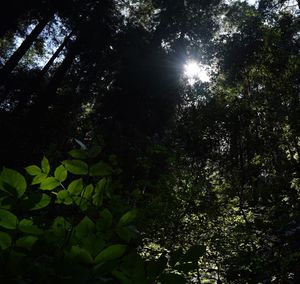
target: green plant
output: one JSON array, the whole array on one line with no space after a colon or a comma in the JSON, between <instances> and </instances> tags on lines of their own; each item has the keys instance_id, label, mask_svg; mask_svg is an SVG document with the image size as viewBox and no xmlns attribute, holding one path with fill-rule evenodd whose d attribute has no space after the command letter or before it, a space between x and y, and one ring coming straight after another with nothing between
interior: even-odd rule
<instances>
[{"instance_id":1,"label":"green plant","mask_svg":"<svg viewBox=\"0 0 300 284\"><path fill-rule=\"evenodd\" d=\"M28 175L33 176L30 185L26 180L24 176L15 170L4 168L0 175L0 245L1 249L0 256L1 274L0 279L13 281L20 280L26 283L52 283L56 281L67 283L115 283L116 279L121 279L125 277L118 269L129 261L133 263L142 261L131 244L132 239L137 238L137 231L132 224L137 216L137 210L124 211L125 206L121 202L119 197L113 193L114 185L112 178L116 171L110 164L96 160L100 149L94 148L88 151L82 150L73 150L69 152L72 159L65 160L59 166L52 170L47 158L43 158L41 166L31 165L25 168ZM144 283L145 279L141 266L140 279L136 279L135 283ZM132 273L128 273L127 279L137 277Z\"/></svg>"},{"instance_id":2,"label":"green plant","mask_svg":"<svg viewBox=\"0 0 300 284\"><path fill-rule=\"evenodd\" d=\"M185 279L179 272L187 273L196 269L198 261L206 249L201 246L193 246L184 254L180 249L168 258L164 255L157 259L145 262L138 253L135 242L138 238L138 232L134 225L138 213L138 209L127 210L119 195L114 192L117 186L111 179L119 171L110 164L97 160L100 149L94 148L90 150L73 150L68 153L73 159L64 160L57 168L52 169L47 158L43 158L40 165L30 165L24 169L31 178L30 185L22 174L12 169L4 168L0 175L0 264L1 270L0 277L1 281L22 281L19 283L53 283L54 281L66 283L117 283L132 284L153 283L157 281L164 283L186 283Z\"/></svg>"}]
</instances>

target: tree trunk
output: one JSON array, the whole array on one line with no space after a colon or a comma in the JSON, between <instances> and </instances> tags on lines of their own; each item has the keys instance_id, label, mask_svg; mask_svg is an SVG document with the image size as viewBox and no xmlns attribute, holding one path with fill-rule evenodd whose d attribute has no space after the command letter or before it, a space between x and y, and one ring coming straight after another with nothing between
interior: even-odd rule
<instances>
[{"instance_id":1,"label":"tree trunk","mask_svg":"<svg viewBox=\"0 0 300 284\"><path fill-rule=\"evenodd\" d=\"M39 75L42 77L46 74L51 66L55 60L59 55L60 53L67 44L73 34L73 32L72 32L67 36L66 36L64 40L49 60L45 66L44 66Z\"/></svg>"},{"instance_id":2,"label":"tree trunk","mask_svg":"<svg viewBox=\"0 0 300 284\"><path fill-rule=\"evenodd\" d=\"M32 45L33 43L39 35L50 20L52 16L52 14L50 14L40 21L33 30L26 38L22 43L21 45L7 61L3 67L0 74L0 83L3 83L7 77L13 70Z\"/></svg>"},{"instance_id":3,"label":"tree trunk","mask_svg":"<svg viewBox=\"0 0 300 284\"><path fill-rule=\"evenodd\" d=\"M78 43L77 41L73 43L72 43L68 52L62 63L60 65L51 79L45 91L41 93L37 103L36 104L34 108L36 113L42 113L46 111L48 106L55 102L57 96L56 92L59 86L67 72L71 66L78 52Z\"/></svg>"}]
</instances>

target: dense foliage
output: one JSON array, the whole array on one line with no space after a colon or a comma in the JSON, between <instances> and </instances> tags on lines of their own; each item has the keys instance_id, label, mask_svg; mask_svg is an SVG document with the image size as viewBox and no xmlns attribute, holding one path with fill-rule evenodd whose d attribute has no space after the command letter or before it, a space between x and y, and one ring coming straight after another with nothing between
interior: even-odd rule
<instances>
[{"instance_id":1,"label":"dense foliage","mask_svg":"<svg viewBox=\"0 0 300 284\"><path fill-rule=\"evenodd\" d=\"M300 2L289 0L258 0L254 5L251 1L195 0L40 0L20 1L10 0L3 7L3 15L0 19L0 162L2 168L0 172L0 281L4 283L163 283L300 283L300 119ZM197 70L189 74L184 69L189 63L207 66L210 80L204 80ZM35 165L43 157L41 165Z\"/></svg>"}]
</instances>

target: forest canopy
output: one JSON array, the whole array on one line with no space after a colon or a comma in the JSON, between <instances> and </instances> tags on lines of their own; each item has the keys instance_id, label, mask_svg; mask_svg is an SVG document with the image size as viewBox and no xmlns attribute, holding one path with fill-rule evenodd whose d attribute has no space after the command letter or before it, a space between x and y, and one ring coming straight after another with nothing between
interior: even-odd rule
<instances>
[{"instance_id":1,"label":"forest canopy","mask_svg":"<svg viewBox=\"0 0 300 284\"><path fill-rule=\"evenodd\" d=\"M195 283L217 284L300 283L300 0L294 0L54 0L11 0L2 2L0 22L0 210L0 283L57 283L160 284Z\"/></svg>"}]
</instances>

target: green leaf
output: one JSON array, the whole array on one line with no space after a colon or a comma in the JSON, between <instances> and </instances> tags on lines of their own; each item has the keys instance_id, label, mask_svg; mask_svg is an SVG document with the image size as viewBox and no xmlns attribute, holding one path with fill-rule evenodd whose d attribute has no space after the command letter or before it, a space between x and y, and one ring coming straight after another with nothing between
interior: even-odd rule
<instances>
[{"instance_id":1,"label":"green leaf","mask_svg":"<svg viewBox=\"0 0 300 284\"><path fill-rule=\"evenodd\" d=\"M40 200L31 208L29 210L33 211L34 210L38 210L46 207L50 204L51 200L50 196L47 196L49 195L43 193L41 196Z\"/></svg>"},{"instance_id":2,"label":"green leaf","mask_svg":"<svg viewBox=\"0 0 300 284\"><path fill-rule=\"evenodd\" d=\"M70 223L64 218L60 216L58 216L54 221L52 227L52 229L55 235L60 238L64 238L66 235L66 233L70 231L72 227Z\"/></svg>"},{"instance_id":3,"label":"green leaf","mask_svg":"<svg viewBox=\"0 0 300 284\"><path fill-rule=\"evenodd\" d=\"M43 232L38 226L34 225L33 221L29 219L23 219L19 222L18 226L18 230L24 233L32 234L34 235L38 235L42 233Z\"/></svg>"},{"instance_id":4,"label":"green leaf","mask_svg":"<svg viewBox=\"0 0 300 284\"><path fill-rule=\"evenodd\" d=\"M85 216L79 223L76 227L75 232L76 237L80 239L83 239L88 235L93 232L95 228L95 224L89 217Z\"/></svg>"},{"instance_id":5,"label":"green leaf","mask_svg":"<svg viewBox=\"0 0 300 284\"><path fill-rule=\"evenodd\" d=\"M66 205L70 205L74 202L73 201L68 191L66 190L62 190L57 193L57 201L58 203L62 203Z\"/></svg>"},{"instance_id":6,"label":"green leaf","mask_svg":"<svg viewBox=\"0 0 300 284\"><path fill-rule=\"evenodd\" d=\"M57 167L54 173L54 177L59 181L62 182L66 180L67 176L67 171L63 165L59 165L61 166Z\"/></svg>"},{"instance_id":7,"label":"green leaf","mask_svg":"<svg viewBox=\"0 0 300 284\"><path fill-rule=\"evenodd\" d=\"M107 261L113 260L121 257L125 252L127 248L127 246L125 245L115 244L117 245L112 245L108 247L102 251L96 256L95 261L96 264L103 263Z\"/></svg>"},{"instance_id":8,"label":"green leaf","mask_svg":"<svg viewBox=\"0 0 300 284\"><path fill-rule=\"evenodd\" d=\"M3 209L0 209L0 226L1 226L7 229L15 229L17 225L18 221L17 217L15 215L8 211Z\"/></svg>"},{"instance_id":9,"label":"green leaf","mask_svg":"<svg viewBox=\"0 0 300 284\"><path fill-rule=\"evenodd\" d=\"M96 164L92 165L90 168L89 175L92 176L100 176L102 177L109 176L111 175L113 171L111 167L107 164L101 161Z\"/></svg>"},{"instance_id":10,"label":"green leaf","mask_svg":"<svg viewBox=\"0 0 300 284\"><path fill-rule=\"evenodd\" d=\"M43 173L41 174L40 174L34 177L31 184L34 185L39 184L47 178L47 175Z\"/></svg>"},{"instance_id":11,"label":"green leaf","mask_svg":"<svg viewBox=\"0 0 300 284\"><path fill-rule=\"evenodd\" d=\"M77 175L86 175L88 172L88 166L85 162L78 160L66 160L62 162L63 164L70 173Z\"/></svg>"},{"instance_id":12,"label":"green leaf","mask_svg":"<svg viewBox=\"0 0 300 284\"><path fill-rule=\"evenodd\" d=\"M84 160L88 158L88 155L86 151L81 149L74 149L68 152L68 153L71 157L75 159Z\"/></svg>"},{"instance_id":13,"label":"green leaf","mask_svg":"<svg viewBox=\"0 0 300 284\"><path fill-rule=\"evenodd\" d=\"M167 273L169 274L163 274L160 278L162 284L171 284L169 283L176 284L185 284L187 283L185 279L182 275L171 273Z\"/></svg>"},{"instance_id":14,"label":"green leaf","mask_svg":"<svg viewBox=\"0 0 300 284\"><path fill-rule=\"evenodd\" d=\"M69 256L70 256L75 260L81 263L90 264L93 262L93 259L91 255L88 251L83 248L81 248L78 246L72 246L71 249Z\"/></svg>"},{"instance_id":15,"label":"green leaf","mask_svg":"<svg viewBox=\"0 0 300 284\"><path fill-rule=\"evenodd\" d=\"M97 183L95 188L95 192L92 198L93 200L93 204L97 206L101 206L103 201L103 197L104 191L106 187L107 182L106 178L103 178Z\"/></svg>"},{"instance_id":16,"label":"green leaf","mask_svg":"<svg viewBox=\"0 0 300 284\"><path fill-rule=\"evenodd\" d=\"M82 247L90 252L92 256L93 257L97 256L97 254L105 248L106 241L104 239L100 234L90 233L87 236L82 239L78 239L78 240Z\"/></svg>"},{"instance_id":17,"label":"green leaf","mask_svg":"<svg viewBox=\"0 0 300 284\"><path fill-rule=\"evenodd\" d=\"M193 245L195 246L191 246L185 254L183 258L183 261L190 261L194 262L198 261L201 256L203 256L206 250L205 246L201 245Z\"/></svg>"},{"instance_id":18,"label":"green leaf","mask_svg":"<svg viewBox=\"0 0 300 284\"><path fill-rule=\"evenodd\" d=\"M38 239L37 237L33 236L26 236L19 238L16 242L16 246L21 247L27 249L31 249L32 247Z\"/></svg>"},{"instance_id":19,"label":"green leaf","mask_svg":"<svg viewBox=\"0 0 300 284\"><path fill-rule=\"evenodd\" d=\"M10 247L12 242L12 240L9 234L8 234L4 232L0 232L0 246L2 250L4 250Z\"/></svg>"},{"instance_id":20,"label":"green leaf","mask_svg":"<svg viewBox=\"0 0 300 284\"><path fill-rule=\"evenodd\" d=\"M60 184L59 180L58 182L54 177L49 177L45 179L41 182L40 187L40 189L45 190L52 190L59 186Z\"/></svg>"},{"instance_id":21,"label":"green leaf","mask_svg":"<svg viewBox=\"0 0 300 284\"><path fill-rule=\"evenodd\" d=\"M102 222L105 227L105 228L109 228L112 224L113 216L109 210L107 209L103 209L100 213L100 220L98 220Z\"/></svg>"},{"instance_id":22,"label":"green leaf","mask_svg":"<svg viewBox=\"0 0 300 284\"><path fill-rule=\"evenodd\" d=\"M36 165L31 165L25 168L25 169L28 174L32 176L35 176L41 174L42 172L41 168Z\"/></svg>"},{"instance_id":23,"label":"green leaf","mask_svg":"<svg viewBox=\"0 0 300 284\"><path fill-rule=\"evenodd\" d=\"M68 190L68 192L72 195L76 196L82 193L83 187L83 181L80 177L80 179L75 180L70 183L67 190Z\"/></svg>"},{"instance_id":24,"label":"green leaf","mask_svg":"<svg viewBox=\"0 0 300 284\"><path fill-rule=\"evenodd\" d=\"M84 191L83 192L83 198L88 199L86 200L90 200L92 197L92 193L93 195L94 188L92 184L90 184L86 186Z\"/></svg>"},{"instance_id":25,"label":"green leaf","mask_svg":"<svg viewBox=\"0 0 300 284\"><path fill-rule=\"evenodd\" d=\"M118 223L118 226L125 226L131 223L136 219L138 211L137 209L132 209L134 210L131 210L124 214L120 219Z\"/></svg>"},{"instance_id":26,"label":"green leaf","mask_svg":"<svg viewBox=\"0 0 300 284\"><path fill-rule=\"evenodd\" d=\"M25 178L21 174L14 170L6 168L4 168L0 175L0 189L8 193L12 193L15 191L18 197L20 197L25 193L27 186L27 184Z\"/></svg>"},{"instance_id":27,"label":"green leaf","mask_svg":"<svg viewBox=\"0 0 300 284\"><path fill-rule=\"evenodd\" d=\"M44 156L41 162L41 167L43 172L48 175L50 171L50 165L48 159L45 157Z\"/></svg>"}]
</instances>

